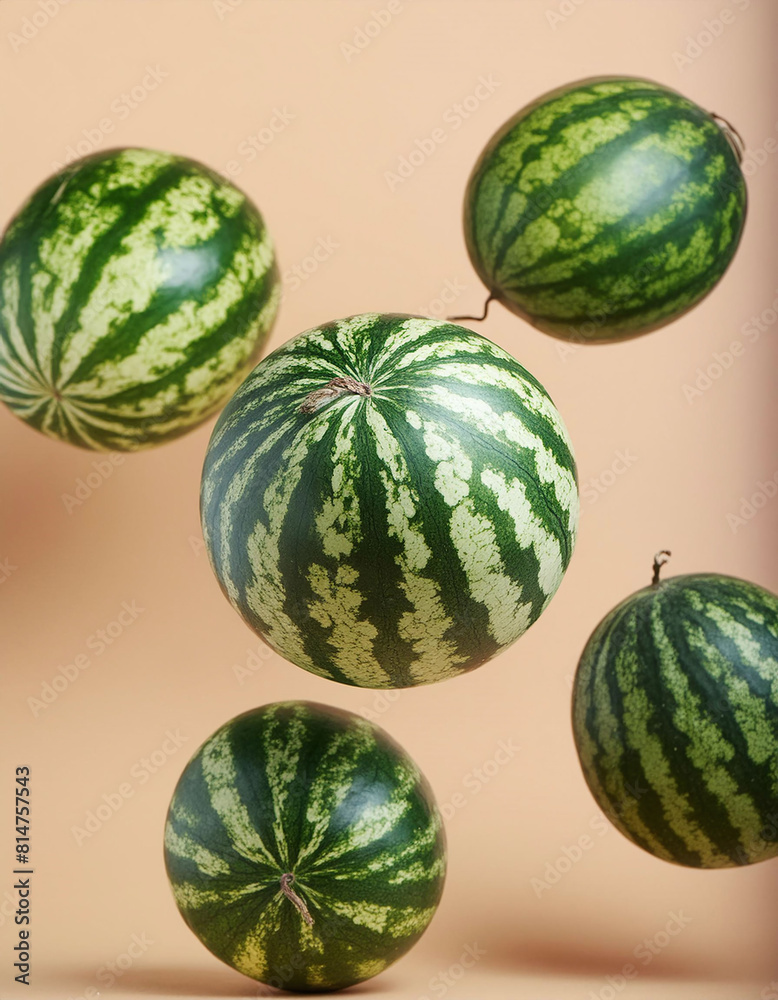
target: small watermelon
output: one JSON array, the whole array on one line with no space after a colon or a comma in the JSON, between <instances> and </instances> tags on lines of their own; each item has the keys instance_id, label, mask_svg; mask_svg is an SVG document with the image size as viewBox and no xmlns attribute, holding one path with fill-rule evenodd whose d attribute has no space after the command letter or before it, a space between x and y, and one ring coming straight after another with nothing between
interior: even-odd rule
<instances>
[{"instance_id":1,"label":"small watermelon","mask_svg":"<svg viewBox=\"0 0 778 1000\"><path fill-rule=\"evenodd\" d=\"M465 197L464 230L470 260L493 298L547 334L584 343L609 342L631 338L667 324L688 311L713 289L731 262L742 233L746 212L746 185L741 171L739 138L730 126L666 86L633 77L602 77L575 82L541 96L505 123L487 144L470 176Z\"/></svg>"},{"instance_id":2,"label":"small watermelon","mask_svg":"<svg viewBox=\"0 0 778 1000\"><path fill-rule=\"evenodd\" d=\"M47 435L90 449L135 451L181 435L217 411L256 361L276 314L280 288L271 240L257 208L226 179L194 160L146 149L124 148L93 154L70 165L40 185L11 221L0 244L0 397L16 415Z\"/></svg>"},{"instance_id":3,"label":"small watermelon","mask_svg":"<svg viewBox=\"0 0 778 1000\"><path fill-rule=\"evenodd\" d=\"M260 362L223 411L213 433L204 465L201 494L202 525L210 559L224 592L247 623L287 660L324 677L362 687L405 687L442 680L478 666L516 640L550 603L571 558L577 526L578 494L571 444L558 412L542 386L505 351L472 331L444 322L393 314L364 314L302 333Z\"/></svg>"},{"instance_id":4,"label":"small watermelon","mask_svg":"<svg viewBox=\"0 0 778 1000\"><path fill-rule=\"evenodd\" d=\"M690 867L715 868L744 865L778 856L778 597L755 584L732 577L708 573L677 576L659 581L659 566L668 552L656 557L653 583L624 600L601 621L586 644L575 678L573 700L573 732L584 775L601 809L625 836L658 858Z\"/></svg>"},{"instance_id":5,"label":"small watermelon","mask_svg":"<svg viewBox=\"0 0 778 1000\"><path fill-rule=\"evenodd\" d=\"M188 926L211 952L234 969L271 986L296 991L338 990L376 975L411 948L429 924L441 896L445 875L445 841L441 818L427 782L407 754L379 727L352 713L309 702L285 702L254 709L228 722L204 743L188 763L174 792L165 830L165 863L177 905Z\"/></svg>"}]
</instances>

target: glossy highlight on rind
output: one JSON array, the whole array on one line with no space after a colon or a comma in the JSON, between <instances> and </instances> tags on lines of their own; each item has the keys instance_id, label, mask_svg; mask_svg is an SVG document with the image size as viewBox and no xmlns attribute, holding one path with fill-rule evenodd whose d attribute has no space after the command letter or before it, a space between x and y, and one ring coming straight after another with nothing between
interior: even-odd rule
<instances>
[{"instance_id":1,"label":"glossy highlight on rind","mask_svg":"<svg viewBox=\"0 0 778 1000\"><path fill-rule=\"evenodd\" d=\"M213 432L204 465L201 492L202 527L211 562L225 594L247 623L286 659L321 676L360 687L404 687L438 681L477 667L513 642L539 617L558 587L573 552L580 503L571 444L559 414L543 387L504 350L474 332L446 322L395 314L364 314L324 325L293 338L258 365L225 408ZM334 378L370 387L369 395L344 390L318 398Z\"/></svg>"},{"instance_id":2,"label":"glossy highlight on rind","mask_svg":"<svg viewBox=\"0 0 778 1000\"><path fill-rule=\"evenodd\" d=\"M586 645L579 664L573 691L573 730L584 776L600 808L626 837L660 859L691 867L717 868L749 864L778 856L778 597L753 583L715 573L671 577L628 597L600 622Z\"/></svg>"},{"instance_id":3,"label":"glossy highlight on rind","mask_svg":"<svg viewBox=\"0 0 778 1000\"><path fill-rule=\"evenodd\" d=\"M338 990L376 975L412 947L429 924L441 897L446 869L445 838L441 818L427 782L407 754L381 728L352 713L312 702L280 702L249 711L225 724L199 748L183 772L170 804L165 833L165 863L176 902L187 924L212 953L241 972L271 986L296 991ZM298 906L282 888L285 881L302 904Z\"/></svg>"},{"instance_id":4,"label":"glossy highlight on rind","mask_svg":"<svg viewBox=\"0 0 778 1000\"><path fill-rule=\"evenodd\" d=\"M51 437L96 450L136 451L181 435L217 411L257 359L277 313L280 285L271 239L256 207L225 178L192 159L147 149L125 148L100 152L76 161L40 185L11 221L0 244L0 397L19 418Z\"/></svg>"},{"instance_id":5,"label":"glossy highlight on rind","mask_svg":"<svg viewBox=\"0 0 778 1000\"><path fill-rule=\"evenodd\" d=\"M464 227L467 248L474 267L494 298L545 333L583 343L611 342L635 337L669 323L693 307L713 289L729 265L738 246L746 216L746 187L734 146L714 117L675 91L651 81L629 77L600 77L575 82L543 95L513 116L490 140L473 169L465 194Z\"/></svg>"}]
</instances>

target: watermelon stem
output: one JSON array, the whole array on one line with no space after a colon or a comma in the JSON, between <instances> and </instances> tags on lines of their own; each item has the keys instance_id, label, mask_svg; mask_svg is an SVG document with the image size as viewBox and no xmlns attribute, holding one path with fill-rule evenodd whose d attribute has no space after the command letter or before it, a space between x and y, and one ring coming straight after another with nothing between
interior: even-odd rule
<instances>
[{"instance_id":1,"label":"watermelon stem","mask_svg":"<svg viewBox=\"0 0 778 1000\"><path fill-rule=\"evenodd\" d=\"M315 412L324 401L339 396L346 392L367 397L372 396L372 388L369 384L358 381L350 377L335 377L323 387L313 391L306 396L299 408L300 412L309 413Z\"/></svg>"},{"instance_id":2,"label":"watermelon stem","mask_svg":"<svg viewBox=\"0 0 778 1000\"><path fill-rule=\"evenodd\" d=\"M653 586L657 586L660 581L660 572L661 566L667 562L672 553L668 550L661 550L655 554L653 565L653 576L651 584Z\"/></svg>"},{"instance_id":3,"label":"watermelon stem","mask_svg":"<svg viewBox=\"0 0 778 1000\"><path fill-rule=\"evenodd\" d=\"M303 899L290 887L295 878L294 873L286 873L281 876L280 883L283 894L293 903L309 926L313 925L314 921Z\"/></svg>"},{"instance_id":4,"label":"watermelon stem","mask_svg":"<svg viewBox=\"0 0 778 1000\"><path fill-rule=\"evenodd\" d=\"M490 303L497 298L496 292L491 292L486 300L484 304L483 312L481 316L476 316L464 315L447 317L447 321L452 322L466 320L481 322L486 319L488 312Z\"/></svg>"},{"instance_id":5,"label":"watermelon stem","mask_svg":"<svg viewBox=\"0 0 778 1000\"><path fill-rule=\"evenodd\" d=\"M738 163L742 163L745 151L745 143L742 137L732 124L728 120L713 112L709 114L723 132L738 159Z\"/></svg>"}]
</instances>

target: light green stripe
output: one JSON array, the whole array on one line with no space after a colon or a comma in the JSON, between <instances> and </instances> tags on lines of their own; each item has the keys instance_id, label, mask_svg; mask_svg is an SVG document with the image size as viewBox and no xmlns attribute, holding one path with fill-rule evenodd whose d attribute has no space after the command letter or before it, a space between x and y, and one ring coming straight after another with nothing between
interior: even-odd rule
<instances>
[{"instance_id":1,"label":"light green stripe","mask_svg":"<svg viewBox=\"0 0 778 1000\"><path fill-rule=\"evenodd\" d=\"M265 862L278 869L279 862L263 842L237 790L237 774L228 731L219 731L202 749L200 758L203 774L209 793L212 806L220 818L235 850L248 860Z\"/></svg>"}]
</instances>

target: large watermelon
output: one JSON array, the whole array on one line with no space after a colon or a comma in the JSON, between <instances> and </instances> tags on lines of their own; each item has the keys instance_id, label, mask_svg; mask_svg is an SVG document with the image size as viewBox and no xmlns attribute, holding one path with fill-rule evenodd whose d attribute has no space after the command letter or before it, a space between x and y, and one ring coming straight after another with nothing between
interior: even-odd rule
<instances>
[{"instance_id":1,"label":"large watermelon","mask_svg":"<svg viewBox=\"0 0 778 1000\"><path fill-rule=\"evenodd\" d=\"M321 676L362 687L402 687L437 681L476 667L516 640L550 603L571 557L577 524L578 496L572 449L560 416L542 386L504 350L469 330L440 321L397 315L366 314L327 324L297 336L259 363L225 408L212 435L203 472L201 503L203 529L211 561L224 592L246 622L285 658Z\"/></svg>"},{"instance_id":2,"label":"large watermelon","mask_svg":"<svg viewBox=\"0 0 778 1000\"><path fill-rule=\"evenodd\" d=\"M272 986L297 991L337 990L374 976L411 948L425 930L439 902L445 875L445 842L441 819L428 784L408 755L379 727L351 713L306 701L271 704L245 713L224 725L195 753L178 782L169 811L165 834L165 862L176 901L187 924L213 954L239 971Z\"/></svg>"},{"instance_id":3,"label":"large watermelon","mask_svg":"<svg viewBox=\"0 0 778 1000\"><path fill-rule=\"evenodd\" d=\"M657 565L653 583L624 600L600 622L585 647L574 682L573 711L574 734L585 778L601 809L628 838L657 857L691 867L714 868L747 864L778 856L778 597L756 585L737 578L709 573L678 576L659 582Z\"/></svg>"},{"instance_id":4,"label":"large watermelon","mask_svg":"<svg viewBox=\"0 0 778 1000\"><path fill-rule=\"evenodd\" d=\"M182 434L216 411L256 361L276 313L280 289L271 241L258 210L234 185L198 162L166 153L128 148L98 153L73 163L41 185L11 221L0 245L0 396L17 416L48 435L91 449L138 450Z\"/></svg>"},{"instance_id":5,"label":"large watermelon","mask_svg":"<svg viewBox=\"0 0 778 1000\"><path fill-rule=\"evenodd\" d=\"M576 82L547 93L521 110L500 128L483 151L469 179L465 200L464 230L471 261L493 298L546 333L581 342L620 341L653 330L679 317L709 293L726 270L738 245L746 215L746 191L735 134L710 114L671 89L646 80L628 77L601 77Z\"/></svg>"}]
</instances>

